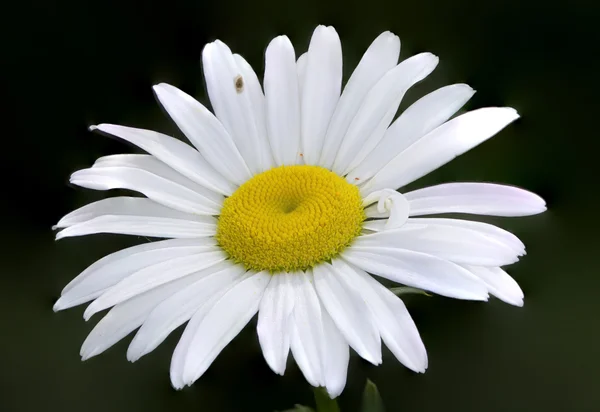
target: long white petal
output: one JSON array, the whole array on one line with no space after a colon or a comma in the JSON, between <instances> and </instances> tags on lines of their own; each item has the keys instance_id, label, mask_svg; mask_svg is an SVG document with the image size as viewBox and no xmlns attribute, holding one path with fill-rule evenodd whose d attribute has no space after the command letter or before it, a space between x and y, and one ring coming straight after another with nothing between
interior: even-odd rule
<instances>
[{"instance_id":1,"label":"long white petal","mask_svg":"<svg viewBox=\"0 0 600 412\"><path fill-rule=\"evenodd\" d=\"M204 215L217 215L221 208L213 201L187 187L148 171L130 167L95 167L90 169L79 170L71 175L70 182L79 186L97 190L126 189L140 192L156 202L179 211Z\"/></svg>"},{"instance_id":2,"label":"long white petal","mask_svg":"<svg viewBox=\"0 0 600 412\"><path fill-rule=\"evenodd\" d=\"M442 125L418 140L384 166L379 172L360 189L363 195L382 188L399 188L408 184L425 175L471 149L494 135L519 117L518 113L512 108L482 108L459 116Z\"/></svg>"},{"instance_id":3,"label":"long white petal","mask_svg":"<svg viewBox=\"0 0 600 412\"><path fill-rule=\"evenodd\" d=\"M348 282L361 294L370 311L372 320L376 326L385 344L401 363L416 372L424 372L427 367L427 353L418 331L409 313L401 299L365 272L355 267L351 267L341 259L336 259L332 261L334 267L347 267L344 271Z\"/></svg>"},{"instance_id":4,"label":"long white petal","mask_svg":"<svg viewBox=\"0 0 600 412\"><path fill-rule=\"evenodd\" d=\"M243 266L226 261L218 267L211 267L202 271L204 275L195 282L186 286L165 300L152 311L132 341L127 352L127 359L133 362L152 351L175 329L187 321L199 310L205 306L210 308L228 290L243 278L243 274L246 272Z\"/></svg>"},{"instance_id":5,"label":"long white petal","mask_svg":"<svg viewBox=\"0 0 600 412\"><path fill-rule=\"evenodd\" d=\"M365 248L358 250L351 246L344 251L342 257L349 262L363 270L408 286L411 286L430 291L437 294L458 299L473 300L488 300L487 288L480 280L468 271L455 263L427 254L407 250L390 248Z\"/></svg>"},{"instance_id":6,"label":"long white petal","mask_svg":"<svg viewBox=\"0 0 600 412\"><path fill-rule=\"evenodd\" d=\"M519 238L513 234L499 227L486 223L461 219L441 218L409 218L408 223L415 225L422 225L424 224L432 226L448 226L476 231L501 243L510 248L519 255L525 255L525 246Z\"/></svg>"},{"instance_id":7,"label":"long white petal","mask_svg":"<svg viewBox=\"0 0 600 412\"><path fill-rule=\"evenodd\" d=\"M468 230L477 232L478 234L487 238L486 242L494 241L503 245L509 248L513 251L514 256L522 256L526 254L525 250L525 246L521 240L513 234L501 228L486 223L459 219L427 218L408 218L406 229L413 228L422 228L426 226L430 227L449 226L455 228ZM381 232L388 229L388 219L379 219L375 220L368 220L363 223L363 228L372 232ZM365 209L367 217L371 217L380 218L390 214L386 211L380 214L374 204ZM446 232L446 229L441 230Z\"/></svg>"},{"instance_id":8,"label":"long white petal","mask_svg":"<svg viewBox=\"0 0 600 412\"><path fill-rule=\"evenodd\" d=\"M211 216L200 216L177 211L161 205L147 198L116 197L101 200L84 206L68 214L60 220L54 228L67 228L57 233L56 240L68 237L99 233L112 233L154 237L193 238L212 236L216 231L216 219Z\"/></svg>"},{"instance_id":9,"label":"long white petal","mask_svg":"<svg viewBox=\"0 0 600 412\"><path fill-rule=\"evenodd\" d=\"M367 306L361 295L346 282L346 267L333 268L329 263L323 263L313 268L315 286L321 302L350 346L362 357L376 366L381 363L381 345L378 332L369 315Z\"/></svg>"},{"instance_id":10,"label":"long white petal","mask_svg":"<svg viewBox=\"0 0 600 412\"><path fill-rule=\"evenodd\" d=\"M301 144L304 162L310 165L318 164L322 149L323 141L333 113L340 96L342 76L342 50L339 36L333 27L318 26L313 33L309 47L306 67L303 76L301 108Z\"/></svg>"},{"instance_id":11,"label":"long white petal","mask_svg":"<svg viewBox=\"0 0 600 412\"><path fill-rule=\"evenodd\" d=\"M250 178L251 174L232 138L218 119L200 103L192 97L175 87L167 84L162 83L154 86L154 90L160 102L177 125L210 164L222 175L230 181L238 185L243 183Z\"/></svg>"},{"instance_id":12,"label":"long white petal","mask_svg":"<svg viewBox=\"0 0 600 412\"><path fill-rule=\"evenodd\" d=\"M310 271L305 273L299 272L294 274L295 304L291 324L290 346L294 359L308 382L313 386L317 387L325 384L324 378L323 341L322 313L319 299L312 283L312 275Z\"/></svg>"},{"instance_id":13,"label":"long white petal","mask_svg":"<svg viewBox=\"0 0 600 412\"><path fill-rule=\"evenodd\" d=\"M197 216L206 219L203 223L200 219L188 220L155 217L137 216L125 216L109 215L98 217L82 223L71 226L57 233L56 239L102 233L108 233L132 235L166 238L197 238L213 236L216 231L216 224L211 216Z\"/></svg>"},{"instance_id":14,"label":"long white petal","mask_svg":"<svg viewBox=\"0 0 600 412\"><path fill-rule=\"evenodd\" d=\"M404 194L409 201L411 216L447 213L462 213L499 216L526 216L541 213L546 210L546 205L544 200L534 193L515 187L497 184L485 183L450 183L427 187Z\"/></svg>"},{"instance_id":15,"label":"long white petal","mask_svg":"<svg viewBox=\"0 0 600 412\"><path fill-rule=\"evenodd\" d=\"M488 288L490 294L507 303L516 306L522 307L524 303L523 301L524 295L520 287L516 281L502 269L498 267L485 267L469 266L465 265L464 267L484 282Z\"/></svg>"},{"instance_id":16,"label":"long white petal","mask_svg":"<svg viewBox=\"0 0 600 412\"><path fill-rule=\"evenodd\" d=\"M222 42L218 40L206 45L202 54L203 67L209 96L214 112L233 139L251 173L256 174L265 170L263 163L268 164L270 159L261 159L267 152L264 146L266 142L260 134L255 118L255 112L252 106L254 104L246 85L246 80L229 47Z\"/></svg>"},{"instance_id":17,"label":"long white petal","mask_svg":"<svg viewBox=\"0 0 600 412\"><path fill-rule=\"evenodd\" d=\"M63 288L60 299L54 305L54 311L66 309L94 299L129 275L149 266L176 258L196 254L216 245L215 239L173 239L147 243L121 250L106 256L90 266Z\"/></svg>"},{"instance_id":18,"label":"long white petal","mask_svg":"<svg viewBox=\"0 0 600 412\"><path fill-rule=\"evenodd\" d=\"M265 66L264 85L266 104L267 126L269 140L276 165L293 165L297 163L300 149L300 105L297 68L294 49L289 39L285 36L279 36L271 41L267 48L265 58Z\"/></svg>"},{"instance_id":19,"label":"long white petal","mask_svg":"<svg viewBox=\"0 0 600 412\"><path fill-rule=\"evenodd\" d=\"M329 395L332 399L340 395L344 388L346 383L350 352L348 344L330 316L324 308L321 309L324 341L323 349L324 369L324 384Z\"/></svg>"},{"instance_id":20,"label":"long white petal","mask_svg":"<svg viewBox=\"0 0 600 412\"><path fill-rule=\"evenodd\" d=\"M304 53L298 57L297 62L297 67L298 81L299 93L301 97L302 95L302 90L304 83L304 77L306 70L308 55L306 51L305 53Z\"/></svg>"},{"instance_id":21,"label":"long white petal","mask_svg":"<svg viewBox=\"0 0 600 412\"><path fill-rule=\"evenodd\" d=\"M107 215L126 216L142 216L148 218L154 217L158 218L204 222L211 222L216 221L212 218L181 212L166 207L146 198L121 196L103 199L86 205L67 214L58 222L54 228L63 228L86 222L99 217Z\"/></svg>"},{"instance_id":22,"label":"long white petal","mask_svg":"<svg viewBox=\"0 0 600 412\"><path fill-rule=\"evenodd\" d=\"M154 131L110 124L100 124L96 126L91 126L89 130L98 130L116 136L137 146L149 153L175 170L198 184L224 195L231 195L236 188L234 184L230 182L213 168L202 156L199 152L183 142L174 138Z\"/></svg>"},{"instance_id":23,"label":"long white petal","mask_svg":"<svg viewBox=\"0 0 600 412\"><path fill-rule=\"evenodd\" d=\"M421 53L404 61L388 72L376 83L366 96L362 104L342 141L333 166L333 170L340 175L346 175L350 170L358 165L375 147L383 137L395 114L404 95L409 88L432 72L439 62L439 58L431 53Z\"/></svg>"},{"instance_id":24,"label":"long white petal","mask_svg":"<svg viewBox=\"0 0 600 412\"><path fill-rule=\"evenodd\" d=\"M97 159L90 170L91 172L98 171L102 172L105 168L113 171L119 168L124 168L129 174L131 169L139 170L150 173L154 179L163 179L169 182L170 187L177 189L176 194L179 196L186 196L195 201L200 203L198 210L210 210L206 214L220 210L223 200L223 196L194 182L168 166L153 156L136 154L122 154L106 156ZM152 188L148 188L147 191L152 192ZM111 171L107 176L113 176ZM168 205L177 208L174 205ZM191 195L188 191L192 191Z\"/></svg>"},{"instance_id":25,"label":"long white petal","mask_svg":"<svg viewBox=\"0 0 600 412\"><path fill-rule=\"evenodd\" d=\"M172 385L176 389L182 389L186 384L183 379L183 375L186 362L187 355L190 348L190 343L194 337L196 331L209 310L215 305L211 301L212 307L205 306L192 317L186 326L173 353L170 366L170 378Z\"/></svg>"},{"instance_id":26,"label":"long white petal","mask_svg":"<svg viewBox=\"0 0 600 412\"><path fill-rule=\"evenodd\" d=\"M136 154L120 154L105 156L97 159L91 169L119 167L133 168L143 170L170 181L197 193L206 199L206 201L219 207L222 206L223 196L210 189L196 183L165 164L155 157L150 155Z\"/></svg>"},{"instance_id":27,"label":"long white petal","mask_svg":"<svg viewBox=\"0 0 600 412\"><path fill-rule=\"evenodd\" d=\"M258 135L260 158L260 167L262 171L265 171L275 166L275 165L269 142L266 123L266 116L265 99L262 88L256 73L248 62L240 55L234 53L234 58L244 80L244 87L247 91L251 105L250 109L255 122Z\"/></svg>"},{"instance_id":28,"label":"long white petal","mask_svg":"<svg viewBox=\"0 0 600 412\"><path fill-rule=\"evenodd\" d=\"M122 339L134 330L144 323L151 311L165 299L180 290L193 283L206 274L202 271L169 283L160 287L150 290L124 302L114 306L98 323L90 333L83 344L80 353L84 361L103 352Z\"/></svg>"},{"instance_id":29,"label":"long white petal","mask_svg":"<svg viewBox=\"0 0 600 412\"><path fill-rule=\"evenodd\" d=\"M376 38L366 51L346 84L333 115L326 134L320 159L321 166L331 169L342 140L368 92L377 81L389 70L393 68L397 63L400 51L400 39L391 32L384 32Z\"/></svg>"},{"instance_id":30,"label":"long white petal","mask_svg":"<svg viewBox=\"0 0 600 412\"><path fill-rule=\"evenodd\" d=\"M191 385L205 372L225 346L236 336L257 312L263 293L271 278L270 274L266 272L260 272L233 286L212 308L203 318L195 331L194 335L190 342L183 371L183 380L187 385Z\"/></svg>"},{"instance_id":31,"label":"long white petal","mask_svg":"<svg viewBox=\"0 0 600 412\"><path fill-rule=\"evenodd\" d=\"M260 303L257 328L257 333L262 351L266 361L270 368L277 374L283 375L286 368L286 363L290 346L290 328L289 319L292 313L294 305L294 290L292 284L293 280L290 274L284 272L273 275Z\"/></svg>"},{"instance_id":32,"label":"long white petal","mask_svg":"<svg viewBox=\"0 0 600 412\"><path fill-rule=\"evenodd\" d=\"M352 246L358 251L364 248L373 248L384 247L405 249L432 255L458 263L486 266L500 266L515 263L520 255L509 246L481 232L464 227L437 224L428 224L424 222L418 224L409 222L397 229L386 230L373 234L361 236L355 240Z\"/></svg>"},{"instance_id":33,"label":"long white petal","mask_svg":"<svg viewBox=\"0 0 600 412\"><path fill-rule=\"evenodd\" d=\"M218 247L207 247L206 250L200 252L194 255L179 257L175 258L149 266L139 270L125 278L105 292L87 307L84 313L84 317L86 320L96 313L133 297L153 288L196 272L223 261L227 258L226 254L221 251Z\"/></svg>"},{"instance_id":34,"label":"long white petal","mask_svg":"<svg viewBox=\"0 0 600 412\"><path fill-rule=\"evenodd\" d=\"M419 99L405 110L386 132L381 141L365 158L357 167L348 173L347 180L352 183L365 181L370 178L396 156L420 138L445 122L461 108L472 96L476 92L466 84L454 84L436 90Z\"/></svg>"},{"instance_id":35,"label":"long white petal","mask_svg":"<svg viewBox=\"0 0 600 412\"><path fill-rule=\"evenodd\" d=\"M190 350L190 344L194 338L199 327L206 316L207 313L212 310L216 302L217 301L211 301L194 314L188 323L174 351L171 362L170 373L171 383L175 389L182 389L186 384L183 378L188 354ZM252 276L252 273L247 274Z\"/></svg>"}]
</instances>

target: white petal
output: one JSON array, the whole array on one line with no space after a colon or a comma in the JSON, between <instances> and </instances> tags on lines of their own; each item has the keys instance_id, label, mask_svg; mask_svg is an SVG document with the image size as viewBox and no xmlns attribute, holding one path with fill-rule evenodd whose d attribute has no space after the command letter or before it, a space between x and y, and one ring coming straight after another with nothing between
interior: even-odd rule
<instances>
[{"instance_id":1,"label":"white petal","mask_svg":"<svg viewBox=\"0 0 600 412\"><path fill-rule=\"evenodd\" d=\"M149 218L153 217L204 222L209 222L211 218L204 216L200 216L177 211L166 207L146 198L121 196L108 198L93 202L71 212L63 217L54 228L63 228L86 222L101 216L109 215L128 216L143 216Z\"/></svg>"},{"instance_id":2,"label":"white petal","mask_svg":"<svg viewBox=\"0 0 600 412\"><path fill-rule=\"evenodd\" d=\"M254 119L258 133L260 156L260 166L262 171L265 171L275 166L275 165L268 138L266 123L265 102L265 98L258 78L255 72L248 62L240 55L234 53L234 58L244 79L244 86L247 91L251 105L252 115Z\"/></svg>"},{"instance_id":3,"label":"white petal","mask_svg":"<svg viewBox=\"0 0 600 412\"><path fill-rule=\"evenodd\" d=\"M268 153L265 146L266 140L261 136L255 120L255 112L252 107L253 101L246 86L246 79L242 73L229 47L222 42L218 40L205 46L202 55L203 66L208 92L214 112L233 139L251 173L256 174L265 170L265 165L271 164L269 157L263 160L263 156Z\"/></svg>"},{"instance_id":4,"label":"white petal","mask_svg":"<svg viewBox=\"0 0 600 412\"><path fill-rule=\"evenodd\" d=\"M71 226L57 233L56 239L102 233L108 233L167 238L196 238L213 236L216 231L216 224L213 217L206 216L198 216L198 218L206 218L205 222L199 221L202 219L187 220L155 217L137 216L128 216L109 215L98 217L82 223Z\"/></svg>"},{"instance_id":5,"label":"white petal","mask_svg":"<svg viewBox=\"0 0 600 412\"><path fill-rule=\"evenodd\" d=\"M368 315L368 309L363 299L346 281L346 267L333 268L329 263L323 263L313 268L315 286L321 302L350 346L362 357L376 366L381 363L381 345L378 331Z\"/></svg>"},{"instance_id":6,"label":"white petal","mask_svg":"<svg viewBox=\"0 0 600 412\"><path fill-rule=\"evenodd\" d=\"M140 192L156 202L179 211L204 215L217 215L221 207L212 200L185 186L145 170L129 167L96 167L77 171L71 175L70 182L79 186L97 190L126 189Z\"/></svg>"},{"instance_id":7,"label":"white petal","mask_svg":"<svg viewBox=\"0 0 600 412\"><path fill-rule=\"evenodd\" d=\"M340 395L345 386L347 378L347 372L349 361L349 346L343 336L326 310L321 308L324 342L323 348L324 370L324 384L329 395L333 399Z\"/></svg>"},{"instance_id":8,"label":"white petal","mask_svg":"<svg viewBox=\"0 0 600 412\"><path fill-rule=\"evenodd\" d=\"M363 204L365 206L377 201L377 205L370 209L366 210L367 217L379 217L387 213L388 218L385 224L385 230L399 228L407 221L409 214L409 204L405 197L400 193L390 189L382 189L382 190L371 193L363 199ZM373 216L372 212L373 208L376 210L377 216Z\"/></svg>"},{"instance_id":9,"label":"white petal","mask_svg":"<svg viewBox=\"0 0 600 412\"><path fill-rule=\"evenodd\" d=\"M84 303L99 296L110 287L116 284L129 275L149 266L172 259L196 254L216 245L215 240L211 239L174 239L147 243L124 249L106 256L90 266L68 284L63 290L60 298L54 305L54 311L61 310Z\"/></svg>"},{"instance_id":10,"label":"white petal","mask_svg":"<svg viewBox=\"0 0 600 412\"><path fill-rule=\"evenodd\" d=\"M186 177L203 186L224 195L231 195L236 188L234 184L230 182L219 173L204 159L200 153L188 145L175 138L153 131L109 124L101 124L97 126L91 126L89 130L98 130L121 138L141 148Z\"/></svg>"},{"instance_id":11,"label":"white petal","mask_svg":"<svg viewBox=\"0 0 600 412\"><path fill-rule=\"evenodd\" d=\"M489 293L509 304L521 307L523 306L524 295L521 289L515 280L503 270L498 267L489 268L487 267L466 266L464 267L483 281L486 285L488 287Z\"/></svg>"},{"instance_id":12,"label":"white petal","mask_svg":"<svg viewBox=\"0 0 600 412\"><path fill-rule=\"evenodd\" d=\"M193 316L188 323L173 353L170 366L170 378L172 386L176 389L180 389L184 388L186 384L183 379L183 372L185 365L186 357L190 347L190 343L198 327L205 315L204 310L196 316Z\"/></svg>"},{"instance_id":13,"label":"white petal","mask_svg":"<svg viewBox=\"0 0 600 412\"><path fill-rule=\"evenodd\" d=\"M510 186L486 183L448 183L419 189L405 194L410 203L411 216L447 213L463 213L499 216L525 216L537 214L546 210L545 201L537 195L522 189Z\"/></svg>"},{"instance_id":14,"label":"white petal","mask_svg":"<svg viewBox=\"0 0 600 412\"><path fill-rule=\"evenodd\" d=\"M318 296L312 284L313 278L310 272L304 273L298 272L293 274L295 293L295 303L291 325L290 347L295 360L309 384L316 387L324 385L324 368L323 351L324 339L322 323L322 312Z\"/></svg>"},{"instance_id":15,"label":"white petal","mask_svg":"<svg viewBox=\"0 0 600 412\"><path fill-rule=\"evenodd\" d=\"M333 166L333 170L340 175L346 175L350 170L358 165L375 147L383 137L395 114L404 95L409 88L432 72L439 62L439 58L431 53L421 53L404 61L388 72L376 83L366 96L361 106L342 141Z\"/></svg>"},{"instance_id":16,"label":"white petal","mask_svg":"<svg viewBox=\"0 0 600 412\"><path fill-rule=\"evenodd\" d=\"M216 117L200 103L187 94L173 86L162 83L154 86L154 90L160 102L177 125L210 164L222 175L230 181L238 185L242 184L252 176L232 138Z\"/></svg>"},{"instance_id":17,"label":"white petal","mask_svg":"<svg viewBox=\"0 0 600 412\"><path fill-rule=\"evenodd\" d=\"M358 250L351 246L344 251L342 257L349 262L363 270L405 285L427 290L437 294L453 298L471 300L488 300L487 288L481 281L467 270L452 262L433 256L418 252L400 249L386 248L373 248Z\"/></svg>"},{"instance_id":18,"label":"white petal","mask_svg":"<svg viewBox=\"0 0 600 412\"><path fill-rule=\"evenodd\" d=\"M400 50L400 41L397 36L389 32L384 32L374 40L365 53L347 83L337 105L326 134L320 159L320 163L323 167L331 169L342 140L368 92L377 81L389 70L397 64Z\"/></svg>"},{"instance_id":19,"label":"white petal","mask_svg":"<svg viewBox=\"0 0 600 412\"><path fill-rule=\"evenodd\" d=\"M229 261L218 267L211 267L202 271L205 276L199 277L193 284L189 284L165 300L152 311L132 341L127 352L127 359L133 362L137 360L142 356L154 350L175 329L187 321L196 313L204 307L209 308L233 286L244 278L245 268L240 265L235 265Z\"/></svg>"},{"instance_id":20,"label":"white petal","mask_svg":"<svg viewBox=\"0 0 600 412\"><path fill-rule=\"evenodd\" d=\"M141 325L145 321L152 310L164 300L181 289L193 283L206 274L201 271L197 273L177 280L157 288L148 291L115 306L102 318L90 333L83 344L80 353L83 359L86 360L103 352L119 341Z\"/></svg>"},{"instance_id":21,"label":"white petal","mask_svg":"<svg viewBox=\"0 0 600 412\"><path fill-rule=\"evenodd\" d=\"M265 64L264 86L266 102L267 126L270 144L276 165L292 165L297 163L300 147L300 106L298 84L298 77L294 49L289 39L285 36L279 36L271 41L266 51Z\"/></svg>"},{"instance_id":22,"label":"white petal","mask_svg":"<svg viewBox=\"0 0 600 412\"><path fill-rule=\"evenodd\" d=\"M519 238L513 234L503 229L493 225L481 222L460 219L440 218L409 218L408 223L420 225L426 224L436 226L448 226L467 229L476 231L501 243L510 248L520 256L525 254L525 246Z\"/></svg>"},{"instance_id":23,"label":"white petal","mask_svg":"<svg viewBox=\"0 0 600 412\"><path fill-rule=\"evenodd\" d=\"M225 346L236 336L257 312L263 293L271 278L270 274L266 272L260 272L235 285L221 298L203 318L195 331L194 335L189 344L189 349L187 354L183 371L183 380L187 385L191 385L205 372Z\"/></svg>"},{"instance_id":24,"label":"white petal","mask_svg":"<svg viewBox=\"0 0 600 412\"><path fill-rule=\"evenodd\" d=\"M55 239L98 233L113 233L157 237L193 238L214 235L216 231L216 218L209 216L200 216L177 211L161 205L147 198L117 197L100 200L84 206L68 214L60 220L54 228L68 228L58 232Z\"/></svg>"},{"instance_id":25,"label":"white petal","mask_svg":"<svg viewBox=\"0 0 600 412\"><path fill-rule=\"evenodd\" d=\"M306 69L307 61L308 57L307 53L303 53L297 60L297 64L298 84L300 96L302 95L302 88L304 84L304 77Z\"/></svg>"},{"instance_id":26,"label":"white petal","mask_svg":"<svg viewBox=\"0 0 600 412\"><path fill-rule=\"evenodd\" d=\"M466 113L451 120L424 136L398 155L387 164L370 180L361 189L361 193L366 194L382 188L399 188L410 183L434 170L483 142L497 133L520 116L513 108L484 108Z\"/></svg>"},{"instance_id":27,"label":"white petal","mask_svg":"<svg viewBox=\"0 0 600 412\"><path fill-rule=\"evenodd\" d=\"M175 183L191 190L197 193L206 199L206 202L213 204L218 207L222 206L223 196L194 182L163 163L155 157L150 155L134 154L120 154L105 156L97 159L91 169L119 167L133 168L143 170Z\"/></svg>"},{"instance_id":28,"label":"white petal","mask_svg":"<svg viewBox=\"0 0 600 412\"><path fill-rule=\"evenodd\" d=\"M497 266L510 264L518 261L518 254L507 245L483 233L464 227L436 224L428 224L424 221L420 224L408 222L400 229L386 230L373 234L361 236L355 240L352 246L358 251L364 248L376 248L380 247L405 249L432 255L458 263L486 266Z\"/></svg>"},{"instance_id":29,"label":"white petal","mask_svg":"<svg viewBox=\"0 0 600 412\"><path fill-rule=\"evenodd\" d=\"M456 84L437 89L418 100L403 112L399 117L388 129L380 142L365 158L361 163L348 174L347 178L349 182L363 182L369 179L396 156L420 138L445 122L463 106L472 96L476 92L466 84Z\"/></svg>"},{"instance_id":30,"label":"white petal","mask_svg":"<svg viewBox=\"0 0 600 412\"><path fill-rule=\"evenodd\" d=\"M185 366L187 354L190 349L190 343L193 338L198 327L212 306L208 307L205 306L190 319L183 332L173 353L170 368L170 378L172 385L175 389L182 389L186 384L183 379L183 374Z\"/></svg>"},{"instance_id":31,"label":"white petal","mask_svg":"<svg viewBox=\"0 0 600 412\"><path fill-rule=\"evenodd\" d=\"M261 348L266 361L270 368L277 374L283 375L286 368L286 363L290 346L290 334L289 319L292 313L294 305L294 292L291 275L285 272L273 275L260 304L258 317L257 332Z\"/></svg>"},{"instance_id":32,"label":"white petal","mask_svg":"<svg viewBox=\"0 0 600 412\"><path fill-rule=\"evenodd\" d=\"M87 321L93 314L117 304L158 286L191 274L223 261L228 257L217 247L207 247L206 250L200 252L194 255L175 258L146 267L137 271L124 279L109 289L87 307L84 313L84 317Z\"/></svg>"},{"instance_id":33,"label":"white petal","mask_svg":"<svg viewBox=\"0 0 600 412\"><path fill-rule=\"evenodd\" d=\"M190 348L190 344L207 313L213 309L215 302L209 302L209 304L204 306L191 318L184 331L174 351L171 362L170 371L170 376L173 387L177 389L182 389L186 384L183 379L184 370ZM248 275L252 275L254 273L248 273Z\"/></svg>"},{"instance_id":34,"label":"white petal","mask_svg":"<svg viewBox=\"0 0 600 412\"><path fill-rule=\"evenodd\" d=\"M364 233L364 235L368 234L372 234L372 232L378 232L386 230L386 226L388 223L387 219L380 219L376 220L368 220L363 223L363 229L371 232L367 233ZM377 205L373 205L374 208Z\"/></svg>"},{"instance_id":35,"label":"white petal","mask_svg":"<svg viewBox=\"0 0 600 412\"><path fill-rule=\"evenodd\" d=\"M333 113L340 96L342 76L342 50L339 36L333 27L318 26L315 30L311 39L305 71L303 75L301 110L301 143L303 158L306 164L315 165L319 163L324 138Z\"/></svg>"},{"instance_id":36,"label":"white petal","mask_svg":"<svg viewBox=\"0 0 600 412\"><path fill-rule=\"evenodd\" d=\"M344 270L348 283L353 285L356 290L360 292L370 311L372 320L377 327L385 344L401 363L416 372L424 372L427 367L427 354L419 333L409 313L401 299L365 272L355 267ZM343 260L337 259L333 261L334 267L350 267Z\"/></svg>"}]
</instances>

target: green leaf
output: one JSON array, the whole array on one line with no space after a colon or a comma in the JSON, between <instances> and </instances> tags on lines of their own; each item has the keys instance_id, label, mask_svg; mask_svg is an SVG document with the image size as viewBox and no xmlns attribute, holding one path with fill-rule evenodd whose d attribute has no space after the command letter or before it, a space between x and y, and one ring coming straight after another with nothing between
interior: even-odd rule
<instances>
[{"instance_id":1,"label":"green leaf","mask_svg":"<svg viewBox=\"0 0 600 412\"><path fill-rule=\"evenodd\" d=\"M312 408L305 406L297 404L296 404L293 409L289 409L281 412L314 412L314 410Z\"/></svg>"},{"instance_id":2,"label":"green leaf","mask_svg":"<svg viewBox=\"0 0 600 412\"><path fill-rule=\"evenodd\" d=\"M416 288L412 287L394 287L389 289L391 291L398 296L406 294L420 294L424 295L428 297L431 297L432 295L421 289Z\"/></svg>"},{"instance_id":3,"label":"green leaf","mask_svg":"<svg viewBox=\"0 0 600 412\"><path fill-rule=\"evenodd\" d=\"M367 382L364 389L362 403L361 412L384 412L385 410L383 403L378 390L375 384L367 378Z\"/></svg>"},{"instance_id":4,"label":"green leaf","mask_svg":"<svg viewBox=\"0 0 600 412\"><path fill-rule=\"evenodd\" d=\"M317 408L317 412L340 412L340 410L336 400L330 398L328 394L324 388L319 387L313 389L316 404Z\"/></svg>"}]
</instances>

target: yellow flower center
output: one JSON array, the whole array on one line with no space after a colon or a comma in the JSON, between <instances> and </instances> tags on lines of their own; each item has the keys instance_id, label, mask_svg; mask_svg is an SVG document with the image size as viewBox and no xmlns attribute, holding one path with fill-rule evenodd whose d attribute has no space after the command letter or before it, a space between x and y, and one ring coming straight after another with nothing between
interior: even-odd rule
<instances>
[{"instance_id":1,"label":"yellow flower center","mask_svg":"<svg viewBox=\"0 0 600 412\"><path fill-rule=\"evenodd\" d=\"M257 175L239 187L230 198L225 199L218 222L216 238L219 244L234 261L256 271L268 270L272 272L304 270L335 257L359 235L365 216L358 188L329 170L316 166L298 165L277 167Z\"/></svg>"}]
</instances>

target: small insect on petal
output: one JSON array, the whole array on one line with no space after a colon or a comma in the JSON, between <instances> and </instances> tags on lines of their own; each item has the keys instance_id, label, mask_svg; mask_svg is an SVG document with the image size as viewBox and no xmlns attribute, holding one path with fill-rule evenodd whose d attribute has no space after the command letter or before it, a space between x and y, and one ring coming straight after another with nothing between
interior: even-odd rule
<instances>
[{"instance_id":1,"label":"small insect on petal","mask_svg":"<svg viewBox=\"0 0 600 412\"><path fill-rule=\"evenodd\" d=\"M234 84L236 91L238 94L243 92L244 86L244 81L242 76L240 75L239 75L234 78Z\"/></svg>"}]
</instances>

